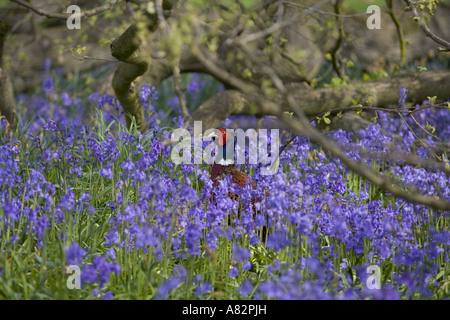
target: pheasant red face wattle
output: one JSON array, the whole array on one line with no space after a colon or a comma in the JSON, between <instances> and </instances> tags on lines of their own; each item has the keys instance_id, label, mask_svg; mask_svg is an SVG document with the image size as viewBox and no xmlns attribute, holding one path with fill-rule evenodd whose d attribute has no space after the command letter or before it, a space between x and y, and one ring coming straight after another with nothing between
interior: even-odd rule
<instances>
[{"instance_id":1,"label":"pheasant red face wattle","mask_svg":"<svg viewBox=\"0 0 450 320\"><path fill-rule=\"evenodd\" d=\"M218 144L221 146L225 145L227 141L230 136L230 133L226 130L222 128L219 128L216 133L218 137Z\"/></svg>"}]
</instances>

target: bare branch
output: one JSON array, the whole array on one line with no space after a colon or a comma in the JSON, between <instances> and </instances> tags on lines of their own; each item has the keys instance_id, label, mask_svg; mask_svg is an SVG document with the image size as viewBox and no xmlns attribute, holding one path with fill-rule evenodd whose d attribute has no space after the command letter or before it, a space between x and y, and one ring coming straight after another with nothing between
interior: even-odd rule
<instances>
[{"instance_id":1,"label":"bare branch","mask_svg":"<svg viewBox=\"0 0 450 320\"><path fill-rule=\"evenodd\" d=\"M344 79L344 72L337 55L338 55L338 52L341 47L344 40L345 35L344 30L344 25L340 17L339 16L342 4L342 0L336 0L334 7L335 12L337 16L336 17L336 22L338 25L338 30L339 34L335 44L330 53L331 55L332 64L335 71L339 78Z\"/></svg>"},{"instance_id":2,"label":"bare branch","mask_svg":"<svg viewBox=\"0 0 450 320\"><path fill-rule=\"evenodd\" d=\"M318 9L314 6L312 7L289 1L284 1L287 5L294 6L312 11L319 13L322 15L327 15L342 18L351 18L370 15L370 13L349 14L346 14L334 13Z\"/></svg>"},{"instance_id":3,"label":"bare branch","mask_svg":"<svg viewBox=\"0 0 450 320\"><path fill-rule=\"evenodd\" d=\"M444 160L440 157L430 149L428 145L421 139L418 137L414 131L407 122L403 115L400 113L398 113L398 114L403 121L414 136L423 146L425 148L439 161L443 161Z\"/></svg>"},{"instance_id":4,"label":"bare branch","mask_svg":"<svg viewBox=\"0 0 450 320\"><path fill-rule=\"evenodd\" d=\"M405 63L406 59L405 44L404 35L402 27L395 14L393 8L393 1L391 0L386 0L386 3L389 9L389 14L396 28L398 37L399 38L400 52L400 58L399 62L395 68L395 71L398 71Z\"/></svg>"},{"instance_id":5,"label":"bare branch","mask_svg":"<svg viewBox=\"0 0 450 320\"><path fill-rule=\"evenodd\" d=\"M317 8L321 6L330 1L331 0L324 0L314 5L313 7L309 8L300 14L296 15L289 19L284 21L279 21L268 28L257 32L239 37L234 40L242 45L245 45L249 43L265 37L271 35L279 30L289 26L295 23L308 14L313 8Z\"/></svg>"},{"instance_id":6,"label":"bare branch","mask_svg":"<svg viewBox=\"0 0 450 320\"><path fill-rule=\"evenodd\" d=\"M411 0L404 0L412 12L414 17L414 19L420 26L426 35L435 42L445 47L443 48L437 48L437 51L445 52L446 51L450 51L450 42L447 41L439 37L431 31L424 21L420 21L420 17L415 6Z\"/></svg>"},{"instance_id":7,"label":"bare branch","mask_svg":"<svg viewBox=\"0 0 450 320\"><path fill-rule=\"evenodd\" d=\"M55 13L40 9L33 6L29 3L23 0L9 0L29 9L37 14L51 18L61 19L66 20L72 15L70 14L63 14ZM123 1L124 0L112 0L106 4L92 9L87 11L81 12L80 19L84 19L101 13L111 8L115 5Z\"/></svg>"},{"instance_id":8,"label":"bare branch","mask_svg":"<svg viewBox=\"0 0 450 320\"><path fill-rule=\"evenodd\" d=\"M412 186L410 192L406 191L394 184L387 178L375 172L363 164L355 161L347 157L337 145L328 138L319 133L316 129L311 126L303 119L296 120L281 113L279 116L281 120L285 122L292 130L298 134L303 134L308 136L314 142L318 144L338 158L351 170L365 179L374 185L388 192L393 196L415 203L422 204L438 210L446 211L450 210L450 202L436 196L424 196Z\"/></svg>"}]
</instances>

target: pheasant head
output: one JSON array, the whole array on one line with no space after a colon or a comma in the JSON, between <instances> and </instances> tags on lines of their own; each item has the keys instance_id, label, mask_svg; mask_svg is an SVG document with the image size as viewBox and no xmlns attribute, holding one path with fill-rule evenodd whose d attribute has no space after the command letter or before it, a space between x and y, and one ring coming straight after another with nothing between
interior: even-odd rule
<instances>
[{"instance_id":1,"label":"pheasant head","mask_svg":"<svg viewBox=\"0 0 450 320\"><path fill-rule=\"evenodd\" d=\"M234 165L234 160L232 156L234 154L233 147L234 147L232 143L229 143L234 137L230 132L223 128L220 128L206 137L210 138L214 138L214 142L220 149L218 154L217 163L222 166L229 166ZM227 150L230 157L227 158Z\"/></svg>"}]
</instances>

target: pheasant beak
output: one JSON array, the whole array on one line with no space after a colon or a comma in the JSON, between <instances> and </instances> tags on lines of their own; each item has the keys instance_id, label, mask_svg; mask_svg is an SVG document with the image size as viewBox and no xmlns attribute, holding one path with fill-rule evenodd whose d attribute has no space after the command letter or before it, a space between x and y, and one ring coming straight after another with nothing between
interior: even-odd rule
<instances>
[{"instance_id":1,"label":"pheasant beak","mask_svg":"<svg viewBox=\"0 0 450 320\"><path fill-rule=\"evenodd\" d=\"M216 132L213 132L208 135L204 137L208 138L218 138L218 136Z\"/></svg>"}]
</instances>

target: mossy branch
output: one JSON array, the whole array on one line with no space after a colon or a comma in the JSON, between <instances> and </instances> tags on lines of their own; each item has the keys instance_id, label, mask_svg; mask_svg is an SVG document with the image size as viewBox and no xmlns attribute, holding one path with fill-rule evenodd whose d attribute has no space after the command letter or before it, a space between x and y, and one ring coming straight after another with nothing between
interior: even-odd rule
<instances>
[{"instance_id":1,"label":"mossy branch","mask_svg":"<svg viewBox=\"0 0 450 320\"><path fill-rule=\"evenodd\" d=\"M399 38L400 54L400 59L393 72L397 72L405 63L406 59L405 42L404 35L402 27L395 14L393 10L393 1L391 0L386 0L386 3L389 10L389 14L396 28L398 37Z\"/></svg>"},{"instance_id":2,"label":"mossy branch","mask_svg":"<svg viewBox=\"0 0 450 320\"><path fill-rule=\"evenodd\" d=\"M12 129L14 129L16 125L16 106L11 81L4 67L3 61L4 47L7 36L9 32L10 28L9 24L7 22L0 18L0 116L4 116L9 123Z\"/></svg>"},{"instance_id":3,"label":"mossy branch","mask_svg":"<svg viewBox=\"0 0 450 320\"><path fill-rule=\"evenodd\" d=\"M121 62L114 75L112 85L116 95L124 110L128 127L132 126L131 125L133 115L139 130L144 131L147 129L143 106L136 92L131 89L132 82L145 73L150 65L151 60L149 56L140 52L140 41L137 35L137 29L135 25L131 25L126 31L111 44L111 55Z\"/></svg>"}]
</instances>

